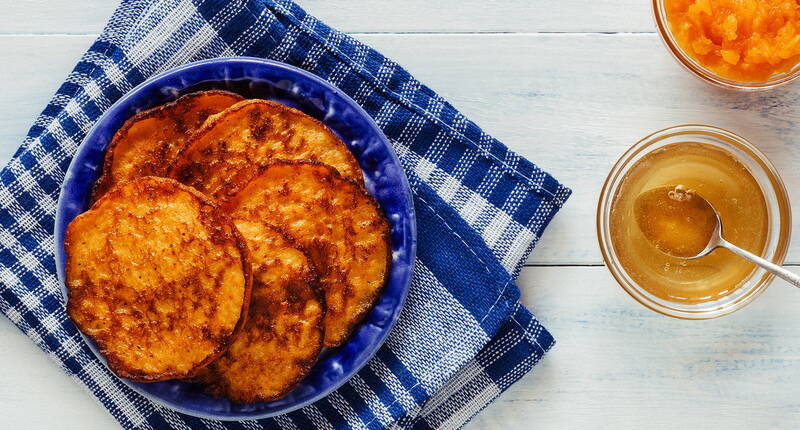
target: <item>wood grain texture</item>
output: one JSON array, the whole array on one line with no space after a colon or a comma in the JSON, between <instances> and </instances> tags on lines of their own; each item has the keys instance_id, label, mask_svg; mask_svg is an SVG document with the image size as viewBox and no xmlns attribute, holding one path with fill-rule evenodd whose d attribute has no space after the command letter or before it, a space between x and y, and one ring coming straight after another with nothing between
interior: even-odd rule
<instances>
[{"instance_id":1,"label":"wood grain texture","mask_svg":"<svg viewBox=\"0 0 800 430\"><path fill-rule=\"evenodd\" d=\"M597 244L594 219L600 189L607 174L620 155L636 141L657 130L678 124L704 123L729 129L749 139L772 159L786 184L792 201L800 201L800 147L797 143L800 113L795 107L800 99L800 85L792 85L773 92L746 94L715 89L694 78L678 66L654 34L582 34L540 35L410 35L406 37L367 35L358 37L407 67L413 74L436 90L478 124L513 149L536 163L574 190L574 194L546 232L543 240L528 260L532 264L602 264L602 259ZM800 242L795 241L786 260L794 265L800 262Z\"/></svg>"},{"instance_id":2,"label":"wood grain texture","mask_svg":"<svg viewBox=\"0 0 800 430\"><path fill-rule=\"evenodd\" d=\"M710 321L682 321L663 317L639 306L618 287L604 267L525 267L519 281L524 301L557 339L557 344L537 367L474 419L467 429L598 429L644 429L701 428L706 429L795 428L800 421L800 400L797 395L797 370L800 366L800 313L800 296L794 288L775 284L752 305L730 316ZM111 417L6 319L0 319L0 338L5 341L0 353L0 378L5 382L0 392L0 428L50 428L57 423L59 428L88 430L112 428Z\"/></svg>"},{"instance_id":3,"label":"wood grain texture","mask_svg":"<svg viewBox=\"0 0 800 430\"><path fill-rule=\"evenodd\" d=\"M711 321L683 321L661 316L642 307L620 289L604 267L578 268L527 267L519 278L524 301L557 339L557 343L542 362L478 416L468 428L539 429L677 429L682 428L727 429L797 428L800 424L800 401L797 387L800 364L799 318L800 296L795 288L776 283L753 303L735 314Z\"/></svg>"},{"instance_id":4,"label":"wood grain texture","mask_svg":"<svg viewBox=\"0 0 800 430\"><path fill-rule=\"evenodd\" d=\"M631 145L653 131L682 123L705 123L729 129L751 140L771 158L783 177L793 201L800 201L800 146L796 142L800 125L800 112L793 108L800 100L800 85L791 85L778 91L748 94L718 90L700 82L681 69L652 34L535 34L527 35L357 35L361 39L402 64L494 136L574 189L574 194L556 218L531 256L528 264L603 264L595 234L595 209L602 182L618 157ZM6 144L0 145L0 156L9 157L31 123L84 48L91 44L91 36L0 36L0 84L7 101L0 106L0 136ZM800 241L793 242L786 262L800 265Z\"/></svg>"},{"instance_id":5,"label":"wood grain texture","mask_svg":"<svg viewBox=\"0 0 800 430\"><path fill-rule=\"evenodd\" d=\"M639 0L601 0L589 3L578 0L444 0L439 2L375 0L299 0L308 11L373 46L406 67L488 131L574 189L575 193L548 229L528 263L555 267L525 267L518 282L525 302L556 337L558 344L535 369L485 410L467 428L611 428L615 429L666 428L800 428L800 392L797 388L800 356L800 294L776 283L753 304L735 314L714 321L690 322L673 320L644 309L622 291L604 267L569 266L602 264L594 233L595 204L602 181L618 157L634 142L655 130L680 123L703 122L728 128L750 139L773 159L796 202L800 196L800 159L798 103L800 83L762 94L737 94L713 89L693 79L671 59L653 31L648 2ZM44 0L0 0L0 164L4 164L16 149L30 125L106 21L117 2L101 0L55 2ZM0 380L0 428L114 429L111 417L6 319L0 317ZM794 242L788 261L800 265L800 243Z\"/></svg>"},{"instance_id":6,"label":"wood grain texture","mask_svg":"<svg viewBox=\"0 0 800 430\"><path fill-rule=\"evenodd\" d=\"M77 383L70 378L66 373L23 333L18 330L7 318L3 317L0 321L0 338L4 344L0 351L0 378L3 382L0 388L0 429L19 429L104 430L120 428L112 416L86 391Z\"/></svg>"},{"instance_id":7,"label":"wood grain texture","mask_svg":"<svg viewBox=\"0 0 800 430\"><path fill-rule=\"evenodd\" d=\"M78 2L66 2L43 0L0 0L0 8L3 12L0 16L0 34L54 34L99 33L113 11L118 5L119 1L93 0L82 0Z\"/></svg>"},{"instance_id":8,"label":"wood grain texture","mask_svg":"<svg viewBox=\"0 0 800 430\"><path fill-rule=\"evenodd\" d=\"M0 35L0 112L0 165L5 165L21 143L31 126L82 54L92 43L94 36L40 36Z\"/></svg>"},{"instance_id":9,"label":"wood grain texture","mask_svg":"<svg viewBox=\"0 0 800 430\"><path fill-rule=\"evenodd\" d=\"M418 0L297 0L302 7L327 23L342 31L392 33L425 32L441 33L456 32L631 32L654 31L649 2L640 0L600 0L589 3L582 0L444 0L437 1ZM110 0L53 1L47 0L1 0L0 33L81 33L98 33L119 2Z\"/></svg>"}]
</instances>

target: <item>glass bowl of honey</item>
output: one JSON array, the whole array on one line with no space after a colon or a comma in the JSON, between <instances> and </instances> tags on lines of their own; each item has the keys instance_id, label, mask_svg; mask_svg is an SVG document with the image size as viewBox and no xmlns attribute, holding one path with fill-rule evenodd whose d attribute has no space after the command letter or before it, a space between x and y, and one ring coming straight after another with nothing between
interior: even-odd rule
<instances>
[{"instance_id":1,"label":"glass bowl of honey","mask_svg":"<svg viewBox=\"0 0 800 430\"><path fill-rule=\"evenodd\" d=\"M788 249L791 231L791 212L787 191L775 168L765 155L745 139L729 131L705 125L682 125L658 131L644 138L623 154L610 173L602 189L597 210L597 227L599 243L606 265L623 289L646 307L669 316L686 319L708 319L728 314L745 306L767 288L774 276L724 249L717 249L703 257L689 260L674 257L663 252L647 239L642 231L641 213L637 212L637 201L649 191L665 187L676 187L698 193L715 208L724 227L724 235L729 241L774 263L782 264ZM647 217L658 217L659 213L649 213Z\"/></svg>"},{"instance_id":2,"label":"glass bowl of honey","mask_svg":"<svg viewBox=\"0 0 800 430\"><path fill-rule=\"evenodd\" d=\"M719 87L741 90L760 90L769 89L792 81L800 77L800 4L795 0L651 0L656 26L663 42L680 64L704 81Z\"/></svg>"}]
</instances>

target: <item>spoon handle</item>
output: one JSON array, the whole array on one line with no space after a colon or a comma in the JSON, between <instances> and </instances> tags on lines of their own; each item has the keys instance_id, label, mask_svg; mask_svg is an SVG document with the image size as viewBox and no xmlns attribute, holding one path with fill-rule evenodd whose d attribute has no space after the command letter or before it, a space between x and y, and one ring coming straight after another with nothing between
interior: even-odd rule
<instances>
[{"instance_id":1,"label":"spoon handle","mask_svg":"<svg viewBox=\"0 0 800 430\"><path fill-rule=\"evenodd\" d=\"M800 287L800 276L784 268L758 256L723 240L724 241L720 241L719 246L727 249L743 258L748 260L754 263L775 275L783 279L797 287Z\"/></svg>"}]
</instances>

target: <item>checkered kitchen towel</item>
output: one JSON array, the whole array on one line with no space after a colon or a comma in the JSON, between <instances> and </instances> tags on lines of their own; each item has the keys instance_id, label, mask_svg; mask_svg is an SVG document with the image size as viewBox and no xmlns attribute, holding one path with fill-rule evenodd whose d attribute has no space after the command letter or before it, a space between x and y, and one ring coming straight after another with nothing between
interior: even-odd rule
<instances>
[{"instance_id":1,"label":"checkered kitchen towel","mask_svg":"<svg viewBox=\"0 0 800 430\"><path fill-rule=\"evenodd\" d=\"M0 310L103 404L124 428L301 428L460 427L533 366L553 344L553 338L521 304L514 278L547 224L571 192L547 174L494 140L437 95L383 55L320 22L288 0L124 0L95 44L85 53L31 129L21 148L0 174ZM342 388L316 403L278 418L237 423L202 420L159 407L129 389L96 360L65 314L54 266L54 213L63 176L79 143L102 112L133 87L154 74L194 60L233 55L265 57L298 66L324 78L348 94L373 117L396 149L412 185L419 229L418 258L407 303L395 329L374 359Z\"/></svg>"}]
</instances>

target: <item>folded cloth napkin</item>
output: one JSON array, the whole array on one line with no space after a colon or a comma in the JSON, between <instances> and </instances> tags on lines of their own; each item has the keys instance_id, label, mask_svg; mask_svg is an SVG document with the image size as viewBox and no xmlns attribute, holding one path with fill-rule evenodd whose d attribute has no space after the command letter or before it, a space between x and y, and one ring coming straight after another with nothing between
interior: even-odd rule
<instances>
[{"instance_id":1,"label":"folded cloth napkin","mask_svg":"<svg viewBox=\"0 0 800 430\"><path fill-rule=\"evenodd\" d=\"M459 428L533 366L553 344L553 338L518 301L519 293L514 281L532 247L571 192L546 173L493 139L409 73L374 50L340 32L331 29L288 0L124 0L92 47L85 53L31 129L23 144L0 174L0 280L0 310L98 399L125 428L351 428ZM398 153L412 186L418 222L418 257L407 302L398 323L377 355L350 381L321 401L279 417L257 421L221 422L187 416L152 403L123 384L94 357L67 316L54 267L54 213L62 180L75 150L97 118L119 98L149 76L191 61L233 55L264 57L292 64L322 77L352 97L374 118Z\"/></svg>"}]
</instances>

